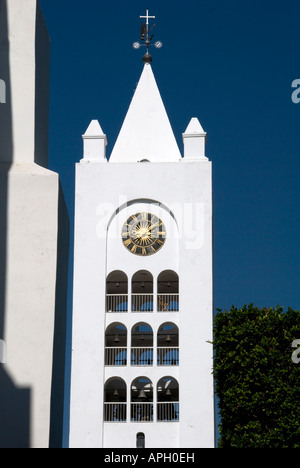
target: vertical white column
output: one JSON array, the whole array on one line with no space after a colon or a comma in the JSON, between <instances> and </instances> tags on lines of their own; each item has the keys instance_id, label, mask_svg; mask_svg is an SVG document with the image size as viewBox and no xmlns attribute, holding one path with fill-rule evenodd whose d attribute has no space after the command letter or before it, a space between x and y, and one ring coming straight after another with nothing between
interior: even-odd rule
<instances>
[{"instance_id":1,"label":"vertical white column","mask_svg":"<svg viewBox=\"0 0 300 468\"><path fill-rule=\"evenodd\" d=\"M0 120L0 162L37 163L47 168L48 152L48 119L49 65L50 43L46 27L37 0L0 0L0 77L4 80L6 87L6 103L1 105ZM13 144L9 139L13 138Z\"/></svg>"},{"instance_id":2,"label":"vertical white column","mask_svg":"<svg viewBox=\"0 0 300 468\"><path fill-rule=\"evenodd\" d=\"M197 118L192 118L183 136L184 150L184 155L183 162L189 162L202 160L207 161L208 159L205 155L205 148L206 134Z\"/></svg>"},{"instance_id":3,"label":"vertical white column","mask_svg":"<svg viewBox=\"0 0 300 468\"><path fill-rule=\"evenodd\" d=\"M84 156L80 163L104 162L107 162L106 157L107 136L103 132L99 123L97 120L93 120L90 124L86 132L83 136L84 150Z\"/></svg>"},{"instance_id":4,"label":"vertical white column","mask_svg":"<svg viewBox=\"0 0 300 468\"><path fill-rule=\"evenodd\" d=\"M64 314L65 246L68 229L64 203L60 190L58 174L47 170L48 130L49 38L38 0L0 0L0 76L5 82L6 98L0 109L0 163L1 193L0 215L2 227L1 244L4 248L5 256L1 255L1 320L5 316L3 331L6 345L6 362L1 369L1 404L5 409L5 415L1 408L0 428L1 438L0 445L5 444L9 446L44 448L49 447L49 438L54 443L51 434L55 433L55 444L60 437L61 395L63 391L61 376L64 372L64 346L63 342ZM50 435L51 409L51 391L56 410ZM57 356L61 351L62 355L60 362ZM55 321L55 312L60 319Z\"/></svg>"}]
</instances>

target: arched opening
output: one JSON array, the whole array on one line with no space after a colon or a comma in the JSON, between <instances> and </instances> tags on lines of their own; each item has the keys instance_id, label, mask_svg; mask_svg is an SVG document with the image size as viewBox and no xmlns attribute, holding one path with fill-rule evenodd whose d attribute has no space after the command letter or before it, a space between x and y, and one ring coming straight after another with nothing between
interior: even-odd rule
<instances>
[{"instance_id":1,"label":"arched opening","mask_svg":"<svg viewBox=\"0 0 300 468\"><path fill-rule=\"evenodd\" d=\"M134 274L132 278L132 311L141 312L153 312L153 277L150 272L145 270L141 270Z\"/></svg>"},{"instance_id":2,"label":"arched opening","mask_svg":"<svg viewBox=\"0 0 300 468\"><path fill-rule=\"evenodd\" d=\"M121 378L117 377L112 377L105 383L104 392L104 421L111 422L121 422L126 421L126 412L127 390L125 381Z\"/></svg>"},{"instance_id":3,"label":"arched opening","mask_svg":"<svg viewBox=\"0 0 300 468\"><path fill-rule=\"evenodd\" d=\"M179 278L177 273L171 270L164 270L158 277L158 306L157 311L162 312L179 311Z\"/></svg>"},{"instance_id":4,"label":"arched opening","mask_svg":"<svg viewBox=\"0 0 300 468\"><path fill-rule=\"evenodd\" d=\"M127 330L126 326L121 323L117 322L108 326L105 333L105 366L127 366Z\"/></svg>"},{"instance_id":5,"label":"arched opening","mask_svg":"<svg viewBox=\"0 0 300 468\"><path fill-rule=\"evenodd\" d=\"M153 422L153 385L150 379L146 377L138 377L132 382L131 389L131 421L138 422Z\"/></svg>"},{"instance_id":6,"label":"arched opening","mask_svg":"<svg viewBox=\"0 0 300 468\"><path fill-rule=\"evenodd\" d=\"M144 322L140 322L133 326L131 334L131 365L136 366L153 366L153 331L150 325Z\"/></svg>"},{"instance_id":7,"label":"arched opening","mask_svg":"<svg viewBox=\"0 0 300 468\"><path fill-rule=\"evenodd\" d=\"M138 434L137 432L136 444L136 448L141 449L145 448L145 434L141 432L139 432Z\"/></svg>"},{"instance_id":8,"label":"arched opening","mask_svg":"<svg viewBox=\"0 0 300 468\"><path fill-rule=\"evenodd\" d=\"M124 272L116 270L110 273L107 278L106 285L106 312L128 312L128 280L127 276Z\"/></svg>"},{"instance_id":9,"label":"arched opening","mask_svg":"<svg viewBox=\"0 0 300 468\"><path fill-rule=\"evenodd\" d=\"M179 386L178 382L175 378L168 376L162 378L158 381L157 388L157 421L165 422L172 421L179 421Z\"/></svg>"},{"instance_id":10,"label":"arched opening","mask_svg":"<svg viewBox=\"0 0 300 468\"><path fill-rule=\"evenodd\" d=\"M160 326L158 331L157 338L157 364L161 366L179 366L179 331L177 325L171 322L166 322Z\"/></svg>"}]
</instances>

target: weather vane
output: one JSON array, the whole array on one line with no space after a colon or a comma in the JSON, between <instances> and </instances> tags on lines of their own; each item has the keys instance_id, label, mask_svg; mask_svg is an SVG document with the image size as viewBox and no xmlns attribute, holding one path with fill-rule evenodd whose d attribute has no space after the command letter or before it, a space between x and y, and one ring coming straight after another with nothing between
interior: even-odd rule
<instances>
[{"instance_id":1,"label":"weather vane","mask_svg":"<svg viewBox=\"0 0 300 468\"><path fill-rule=\"evenodd\" d=\"M152 41L154 36L152 33L153 29L155 28L156 24L153 24L153 25L149 31L149 19L155 19L155 16L149 16L149 10L146 10L146 16L140 16L141 19L145 19L147 21L142 23L141 30L141 39L142 43L140 42L136 42L133 44L133 48L137 50L141 47L146 47L147 51L143 58L143 62L146 63L151 63L152 61L152 57L149 52L149 49L151 45L153 45L157 48L161 48L163 45L161 41L158 41L153 44L151 44Z\"/></svg>"}]
</instances>

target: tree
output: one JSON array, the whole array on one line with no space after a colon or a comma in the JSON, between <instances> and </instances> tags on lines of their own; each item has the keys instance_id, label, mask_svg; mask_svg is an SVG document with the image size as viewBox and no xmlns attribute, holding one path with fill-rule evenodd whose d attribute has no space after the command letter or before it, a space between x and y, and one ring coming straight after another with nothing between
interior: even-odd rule
<instances>
[{"instance_id":1,"label":"tree","mask_svg":"<svg viewBox=\"0 0 300 468\"><path fill-rule=\"evenodd\" d=\"M215 361L214 372L221 419L219 448L300 448L300 364L293 363L292 356L294 350L291 345L300 337L300 312L289 309L285 313L282 308L258 309L251 304L239 310L233 306L229 312L219 310L215 318L214 335Z\"/></svg>"}]
</instances>

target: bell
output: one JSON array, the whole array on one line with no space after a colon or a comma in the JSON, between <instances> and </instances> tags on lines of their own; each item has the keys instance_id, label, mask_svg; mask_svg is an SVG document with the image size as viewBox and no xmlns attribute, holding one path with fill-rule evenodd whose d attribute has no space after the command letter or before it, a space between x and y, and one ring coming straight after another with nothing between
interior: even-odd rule
<instances>
[{"instance_id":1,"label":"bell","mask_svg":"<svg viewBox=\"0 0 300 468\"><path fill-rule=\"evenodd\" d=\"M113 340L113 343L118 344L120 341L119 336L116 334Z\"/></svg>"},{"instance_id":2,"label":"bell","mask_svg":"<svg viewBox=\"0 0 300 468\"><path fill-rule=\"evenodd\" d=\"M117 389L116 388L113 394L113 398L114 396L115 401L117 401L119 397L119 393Z\"/></svg>"},{"instance_id":3,"label":"bell","mask_svg":"<svg viewBox=\"0 0 300 468\"><path fill-rule=\"evenodd\" d=\"M146 393L145 393L144 389L141 389L139 393L138 398L139 400L143 400L147 399Z\"/></svg>"},{"instance_id":4,"label":"bell","mask_svg":"<svg viewBox=\"0 0 300 468\"><path fill-rule=\"evenodd\" d=\"M171 343L172 341L172 340L169 334L168 334L166 338L165 339L166 344L167 343Z\"/></svg>"},{"instance_id":5,"label":"bell","mask_svg":"<svg viewBox=\"0 0 300 468\"><path fill-rule=\"evenodd\" d=\"M166 396L171 397L172 395L171 390L168 388L165 394Z\"/></svg>"}]
</instances>

